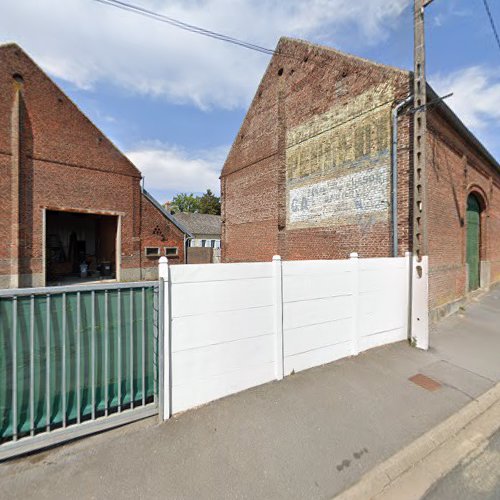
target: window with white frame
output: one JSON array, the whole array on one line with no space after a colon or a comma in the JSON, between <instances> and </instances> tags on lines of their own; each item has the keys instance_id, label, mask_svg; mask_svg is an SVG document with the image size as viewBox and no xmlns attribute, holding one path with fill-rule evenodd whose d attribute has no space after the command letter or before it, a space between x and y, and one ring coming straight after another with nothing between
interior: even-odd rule
<instances>
[{"instance_id":1,"label":"window with white frame","mask_svg":"<svg viewBox=\"0 0 500 500\"><path fill-rule=\"evenodd\" d=\"M165 247L165 256L169 257L178 256L178 247Z\"/></svg>"},{"instance_id":2,"label":"window with white frame","mask_svg":"<svg viewBox=\"0 0 500 500\"><path fill-rule=\"evenodd\" d=\"M160 248L158 247L145 247L145 256L150 257L159 257L160 255Z\"/></svg>"}]
</instances>

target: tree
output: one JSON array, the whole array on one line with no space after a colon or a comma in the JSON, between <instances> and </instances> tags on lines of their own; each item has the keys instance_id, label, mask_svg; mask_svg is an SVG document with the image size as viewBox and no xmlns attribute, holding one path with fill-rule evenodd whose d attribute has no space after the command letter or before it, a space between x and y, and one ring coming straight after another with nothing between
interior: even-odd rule
<instances>
[{"instance_id":1,"label":"tree","mask_svg":"<svg viewBox=\"0 0 500 500\"><path fill-rule=\"evenodd\" d=\"M206 192L199 198L199 212L205 214L220 215L221 213L221 208L220 197L215 196L208 188Z\"/></svg>"},{"instance_id":2,"label":"tree","mask_svg":"<svg viewBox=\"0 0 500 500\"><path fill-rule=\"evenodd\" d=\"M191 194L184 193L180 193L174 196L170 205L170 209L173 213L180 212L198 212L200 208L200 198L195 196L191 192Z\"/></svg>"}]
</instances>

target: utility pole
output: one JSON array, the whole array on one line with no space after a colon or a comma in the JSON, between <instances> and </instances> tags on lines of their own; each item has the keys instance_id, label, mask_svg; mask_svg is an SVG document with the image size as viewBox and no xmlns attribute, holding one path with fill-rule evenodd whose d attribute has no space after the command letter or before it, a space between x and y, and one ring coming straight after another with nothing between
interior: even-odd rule
<instances>
[{"instance_id":1,"label":"utility pole","mask_svg":"<svg viewBox=\"0 0 500 500\"><path fill-rule=\"evenodd\" d=\"M433 0L414 0L414 106L417 110L414 114L414 132L413 136L414 162L414 182L413 251L418 261L427 254L428 243L427 239L426 194L426 157L425 153L426 139L426 88L424 12L425 7L430 4Z\"/></svg>"},{"instance_id":2,"label":"utility pole","mask_svg":"<svg viewBox=\"0 0 500 500\"><path fill-rule=\"evenodd\" d=\"M424 9L434 0L414 0L414 104L415 108L413 134L413 229L412 295L413 299L411 318L411 327L412 337L417 347L428 349L428 295L427 286L428 264L427 202L426 136L426 91ZM416 302L416 297L425 299L418 304Z\"/></svg>"}]
</instances>

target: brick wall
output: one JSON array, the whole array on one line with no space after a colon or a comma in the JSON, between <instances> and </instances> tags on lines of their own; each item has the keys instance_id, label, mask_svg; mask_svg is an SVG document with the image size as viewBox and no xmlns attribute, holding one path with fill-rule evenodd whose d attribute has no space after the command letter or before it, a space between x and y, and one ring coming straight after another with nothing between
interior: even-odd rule
<instances>
[{"instance_id":1,"label":"brick wall","mask_svg":"<svg viewBox=\"0 0 500 500\"><path fill-rule=\"evenodd\" d=\"M273 56L227 159L221 176L223 228L222 257L224 261L269 261L275 253L286 259L344 259L355 250L362 257L392 256L390 157L391 111L396 102L409 95L412 83L410 74L296 40L282 39L277 48L282 55ZM482 214L483 222L481 259L491 268L491 280L500 280L500 173L472 142L434 107L429 113L429 203L430 307L434 309L463 297L466 293L465 232L464 220L467 196L472 190L481 193L487 208ZM413 170L412 153L412 114L402 113L398 123L398 233L399 255L411 249L411 219Z\"/></svg>"},{"instance_id":2,"label":"brick wall","mask_svg":"<svg viewBox=\"0 0 500 500\"><path fill-rule=\"evenodd\" d=\"M16 44L0 46L0 191L0 208L2 215L0 219L0 287L10 286L10 275L19 273L21 286L43 285L43 208L121 215L121 257L122 279L139 279L141 264L141 207L140 172L80 111L73 103ZM19 189L15 189L16 165L19 165ZM20 148L15 146L20 136ZM20 104L16 106L16 94ZM20 229L14 229L17 221Z\"/></svg>"},{"instance_id":3,"label":"brick wall","mask_svg":"<svg viewBox=\"0 0 500 500\"><path fill-rule=\"evenodd\" d=\"M223 208L223 220L227 221L222 226L222 253L224 260L233 262L253 260L254 261L267 260L277 253L277 224L278 226L276 203L278 193L276 181L276 163L269 159L265 159L255 163L252 167L234 172L229 178L223 180L222 192ZM228 190L224 185L224 181L230 185Z\"/></svg>"},{"instance_id":4,"label":"brick wall","mask_svg":"<svg viewBox=\"0 0 500 500\"><path fill-rule=\"evenodd\" d=\"M141 255L141 266L144 271L144 276L148 279L152 279L157 277L158 265L158 257L145 257L145 247L159 247L161 251L161 255L165 256L165 251L166 247L173 247L177 248L177 256L168 255L169 264L180 264L184 263L184 233L170 221L144 196L142 198L142 211L141 238L142 242Z\"/></svg>"},{"instance_id":5,"label":"brick wall","mask_svg":"<svg viewBox=\"0 0 500 500\"><path fill-rule=\"evenodd\" d=\"M354 250L364 257L386 256L391 252L390 171L391 111L394 101L407 95L409 91L409 77L407 73L296 40L281 39L277 49L283 55L274 55L260 84L251 106L230 152L222 173L223 213L223 239L222 252L224 261L270 260L275 253L286 259L345 258ZM409 118L402 117L400 127L402 147L399 152L400 172L398 190L402 205L399 215L400 255L408 248L409 149L406 142L409 136Z\"/></svg>"},{"instance_id":6,"label":"brick wall","mask_svg":"<svg viewBox=\"0 0 500 500\"><path fill-rule=\"evenodd\" d=\"M428 188L429 192L428 207L429 252L430 264L430 308L434 309L459 299L467 293L466 245L466 212L468 195L472 192L482 199L485 205L481 218L481 260L491 267L490 277L491 281L500 280L500 174L490 162L482 156L474 146L462 136L447 122L439 111L435 110L428 113Z\"/></svg>"}]
</instances>

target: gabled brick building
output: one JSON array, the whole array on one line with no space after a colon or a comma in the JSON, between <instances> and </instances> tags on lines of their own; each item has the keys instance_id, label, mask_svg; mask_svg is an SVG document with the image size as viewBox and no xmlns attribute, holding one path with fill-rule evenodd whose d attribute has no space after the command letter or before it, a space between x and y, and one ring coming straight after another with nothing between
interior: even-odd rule
<instances>
[{"instance_id":1,"label":"gabled brick building","mask_svg":"<svg viewBox=\"0 0 500 500\"><path fill-rule=\"evenodd\" d=\"M358 252L361 257L385 257L393 255L393 219L397 220L397 253L411 252L412 156L411 73L298 40L282 38L262 80L226 161L221 176L222 206L222 257L225 262L270 260L275 253L286 259L346 259L350 252ZM444 103L436 101L437 95L429 88L428 131L427 158L429 259L430 263L430 306L435 317L458 306L468 292L500 279L500 165ZM394 155L392 137L397 128L398 137ZM391 203L396 192L398 203ZM397 185L392 183L397 172Z\"/></svg>"},{"instance_id":2,"label":"gabled brick building","mask_svg":"<svg viewBox=\"0 0 500 500\"><path fill-rule=\"evenodd\" d=\"M83 114L17 44L0 45L0 214L0 287L42 286L48 283L74 281L81 277L82 263L88 278L114 278L124 281L148 279L157 275L157 258L167 253L172 263L183 262L186 231L177 223L146 193L141 193L141 173Z\"/></svg>"}]
</instances>

